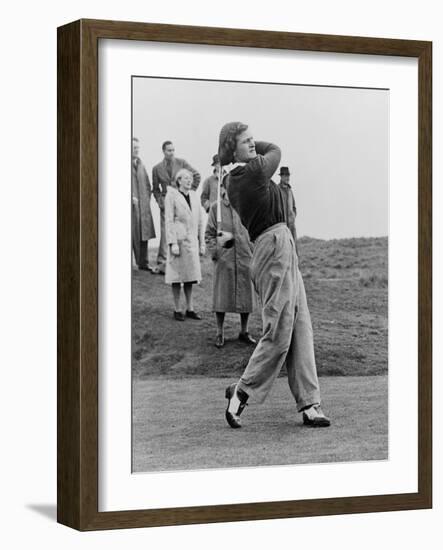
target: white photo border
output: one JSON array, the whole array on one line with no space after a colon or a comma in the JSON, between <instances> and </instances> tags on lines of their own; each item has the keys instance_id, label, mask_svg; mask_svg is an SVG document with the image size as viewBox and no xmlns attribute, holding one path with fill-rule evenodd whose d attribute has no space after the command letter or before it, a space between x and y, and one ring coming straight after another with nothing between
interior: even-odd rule
<instances>
[{"instance_id":1,"label":"white photo border","mask_svg":"<svg viewBox=\"0 0 443 550\"><path fill-rule=\"evenodd\" d=\"M99 409L99 511L127 510L373 495L418 492L418 417L410 412L418 410L418 62L415 58L346 54L314 53L253 48L177 44L99 39ZM121 228L130 227L131 208L126 186L121 183L129 180L129 156L131 137L131 75L148 76L340 86L390 89L389 323L389 461L375 462L302 465L159 473L131 473L131 235ZM407 404L408 423L403 422Z\"/></svg>"}]
</instances>

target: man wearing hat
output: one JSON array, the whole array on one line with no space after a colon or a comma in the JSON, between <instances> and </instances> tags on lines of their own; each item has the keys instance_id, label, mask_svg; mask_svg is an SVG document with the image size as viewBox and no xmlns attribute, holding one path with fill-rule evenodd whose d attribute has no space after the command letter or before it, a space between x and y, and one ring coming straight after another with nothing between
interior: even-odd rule
<instances>
[{"instance_id":1,"label":"man wearing hat","mask_svg":"<svg viewBox=\"0 0 443 550\"><path fill-rule=\"evenodd\" d=\"M233 164L226 178L226 186L230 203L237 212L250 237L255 244L250 267L251 278L262 305L263 333L239 381L228 386L225 393L228 403L225 416L231 428L241 428L240 416L249 399L263 402L268 394L284 363L286 363L289 386L296 402L297 410L303 414L303 424L314 427L326 427L331 424L320 408L320 391L315 360L312 325L302 277L299 270L294 240L286 223L281 188L270 179L280 163L281 153L279 147L273 144L255 141L247 125L240 122L231 122L222 127L219 140L219 156L221 166Z\"/></svg>"},{"instance_id":2,"label":"man wearing hat","mask_svg":"<svg viewBox=\"0 0 443 550\"><path fill-rule=\"evenodd\" d=\"M213 156L212 160L213 174L206 178L203 184L200 201L203 207L208 214L211 204L215 203L217 199L218 176L219 177L220 166L218 154Z\"/></svg>"},{"instance_id":3,"label":"man wearing hat","mask_svg":"<svg viewBox=\"0 0 443 550\"><path fill-rule=\"evenodd\" d=\"M279 186L282 194L285 214L286 222L290 230L296 245L297 256L298 254L297 241L295 220L297 213L294 195L293 194L290 183L290 172L288 167L282 166L279 173L280 179Z\"/></svg>"}]
</instances>

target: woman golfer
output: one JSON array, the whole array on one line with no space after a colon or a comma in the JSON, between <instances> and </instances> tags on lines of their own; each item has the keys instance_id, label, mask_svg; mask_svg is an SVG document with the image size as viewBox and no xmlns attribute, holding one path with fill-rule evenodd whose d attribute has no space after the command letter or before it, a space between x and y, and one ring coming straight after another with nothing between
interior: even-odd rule
<instances>
[{"instance_id":1,"label":"woman golfer","mask_svg":"<svg viewBox=\"0 0 443 550\"><path fill-rule=\"evenodd\" d=\"M326 427L331 424L320 408L320 392L315 361L312 328L302 277L298 268L298 262L293 238L285 220L283 203L279 188L271 179L279 164L281 156L280 149L275 145L263 142L255 142L248 126L240 122L232 122L224 125L220 132L219 155L222 166L234 163L226 178L226 186L230 203L239 215L242 223L248 231L251 240L255 245L250 268L252 281L259 296L262 308L263 333L239 381L226 388L227 408L225 417L232 428L241 428L240 416L249 398L263 403L285 361L287 369L289 386L296 402L298 411L303 413L303 424L315 427Z\"/></svg>"}]
</instances>

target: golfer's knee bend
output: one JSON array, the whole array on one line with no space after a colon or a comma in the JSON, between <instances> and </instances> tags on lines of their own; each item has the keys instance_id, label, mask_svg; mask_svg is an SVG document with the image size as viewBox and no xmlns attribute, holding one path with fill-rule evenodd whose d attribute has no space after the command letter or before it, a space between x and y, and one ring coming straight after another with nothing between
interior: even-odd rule
<instances>
[{"instance_id":1,"label":"golfer's knee bend","mask_svg":"<svg viewBox=\"0 0 443 550\"><path fill-rule=\"evenodd\" d=\"M286 328L276 325L273 326L270 324L265 327L262 339L261 340L261 344L272 349L272 355L277 357L283 354L286 355L289 349L291 341L292 331L286 330Z\"/></svg>"}]
</instances>

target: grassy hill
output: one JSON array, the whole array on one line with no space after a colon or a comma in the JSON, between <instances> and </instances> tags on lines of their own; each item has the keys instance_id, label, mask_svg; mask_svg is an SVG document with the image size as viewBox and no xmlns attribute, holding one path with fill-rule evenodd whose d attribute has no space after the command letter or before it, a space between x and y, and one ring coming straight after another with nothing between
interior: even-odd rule
<instances>
[{"instance_id":1,"label":"grassy hill","mask_svg":"<svg viewBox=\"0 0 443 550\"><path fill-rule=\"evenodd\" d=\"M303 237L298 242L301 271L304 279L314 330L316 356L319 375L350 375L357 376L386 374L388 366L388 237L323 240ZM208 258L202 258L202 283L194 288L195 309L203 315L203 321L176 322L172 317L173 305L170 287L164 283L164 277L139 270L133 270L133 373L136 378L159 377L190 377L197 376L234 378L241 373L253 350L238 341L239 315L227 314L225 324L226 346L220 350L214 347L215 321L211 308L212 298L212 261ZM261 317L258 309L251 317L250 332L258 338L261 332ZM156 253L154 249L149 252L153 263Z\"/></svg>"}]
</instances>

